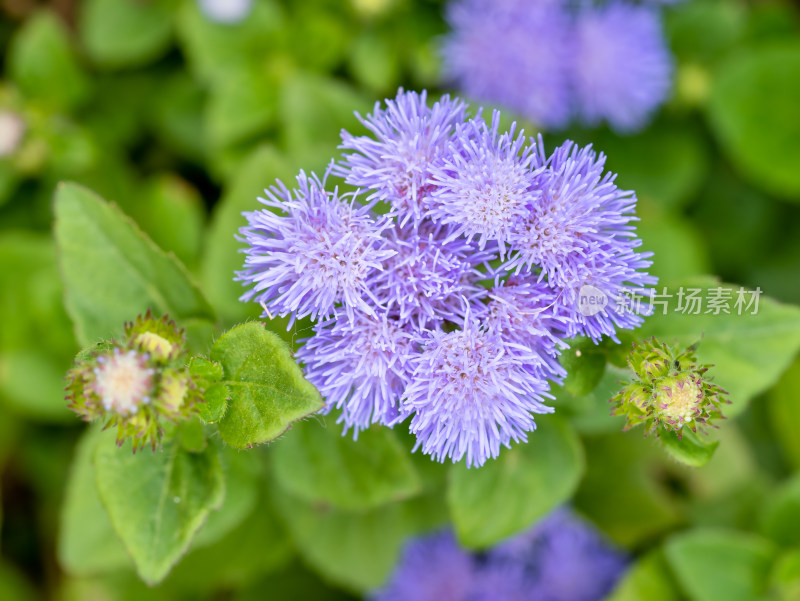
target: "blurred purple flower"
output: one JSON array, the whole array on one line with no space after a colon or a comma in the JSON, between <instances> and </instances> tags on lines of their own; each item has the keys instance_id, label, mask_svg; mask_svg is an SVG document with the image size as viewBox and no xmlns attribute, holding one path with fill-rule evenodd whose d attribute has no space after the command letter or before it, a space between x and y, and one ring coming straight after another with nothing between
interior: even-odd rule
<instances>
[{"instance_id":1,"label":"blurred purple flower","mask_svg":"<svg viewBox=\"0 0 800 601\"><path fill-rule=\"evenodd\" d=\"M350 185L366 188L370 191L369 199L376 199L390 203L402 227L410 220L415 224L422 220L430 187L428 183L431 168L445 156L450 137L455 126L464 121L465 103L459 99L451 99L446 95L429 107L427 103L427 93L404 92L401 88L394 100L387 99L385 110L377 102L372 113L358 119L375 136L354 136L343 130L341 149L354 151L343 155L342 161L334 167L333 173L343 178Z\"/></svg>"},{"instance_id":2,"label":"blurred purple flower","mask_svg":"<svg viewBox=\"0 0 800 601\"><path fill-rule=\"evenodd\" d=\"M568 510L560 509L551 514L530 530L499 545L489 552L488 561L524 566L531 578L530 599L538 601L601 601L609 594L626 569L629 562L628 556L609 542L591 525Z\"/></svg>"},{"instance_id":3,"label":"blurred purple flower","mask_svg":"<svg viewBox=\"0 0 800 601\"><path fill-rule=\"evenodd\" d=\"M450 532L441 532L410 541L405 546L397 568L387 584L373 596L373 601L467 601L474 584L476 576L476 567L475 560L459 546Z\"/></svg>"},{"instance_id":4,"label":"blurred purple flower","mask_svg":"<svg viewBox=\"0 0 800 601\"><path fill-rule=\"evenodd\" d=\"M444 40L442 51L446 72L468 96L507 107L547 128L557 128L566 125L570 117L570 67L573 50L571 46L571 18L562 0L455 0L447 6L447 17L451 30Z\"/></svg>"},{"instance_id":5,"label":"blurred purple flower","mask_svg":"<svg viewBox=\"0 0 800 601\"><path fill-rule=\"evenodd\" d=\"M576 53L574 83L578 111L584 123L594 126L604 119L616 130L623 132L635 131L642 128L650 119L655 110L666 100L671 88L672 58L663 33L659 14L656 9L619 0L612 0L603 6L590 7L579 11L575 27Z\"/></svg>"},{"instance_id":6,"label":"blurred purple flower","mask_svg":"<svg viewBox=\"0 0 800 601\"><path fill-rule=\"evenodd\" d=\"M407 544L389 583L373 597L374 601L529 601L602 601L612 590L629 565L629 557L610 543L592 525L565 509L558 509L531 529L490 549L479 556L473 556L461 549L451 533L445 532L426 535Z\"/></svg>"},{"instance_id":7,"label":"blurred purple flower","mask_svg":"<svg viewBox=\"0 0 800 601\"><path fill-rule=\"evenodd\" d=\"M249 225L241 229L242 241L247 243L245 269L237 273L237 279L253 287L240 297L242 301L254 300L265 306L265 316L272 317L265 305L280 316L291 314L292 320L310 315L312 319L331 317L336 314L335 303L343 303L345 312L352 321L355 309L374 316L375 299L365 282L372 271L382 269L382 262L393 255L395 251L383 249L382 231L393 226L390 220L373 215L368 209L357 204L354 195L342 195L324 190L324 183L312 174L310 178L303 171L297 176L298 189L290 192L281 182L265 191L267 199L258 199L270 209L276 209L285 215L263 209L245 214Z\"/></svg>"}]
</instances>

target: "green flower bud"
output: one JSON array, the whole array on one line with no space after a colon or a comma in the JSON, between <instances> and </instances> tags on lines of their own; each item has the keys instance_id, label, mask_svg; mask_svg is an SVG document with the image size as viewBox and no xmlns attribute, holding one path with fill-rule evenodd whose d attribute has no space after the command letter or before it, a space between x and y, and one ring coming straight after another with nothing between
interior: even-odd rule
<instances>
[{"instance_id":1,"label":"green flower bud","mask_svg":"<svg viewBox=\"0 0 800 601\"><path fill-rule=\"evenodd\" d=\"M173 321L169 320L168 316L164 316L159 319L155 319L149 310L144 316L138 316L135 321L125 324L125 332L129 347L150 355L153 360L162 363L167 363L175 360L184 352L184 342L183 331L178 329Z\"/></svg>"},{"instance_id":2,"label":"green flower bud","mask_svg":"<svg viewBox=\"0 0 800 601\"><path fill-rule=\"evenodd\" d=\"M709 365L698 365L694 345L683 351L668 346L653 338L634 347L628 358L628 363L635 375L635 379L610 400L615 404L611 414L626 416L625 431L642 423L646 423L647 433L667 430L674 431L680 436L683 427L688 426L695 432L698 425L711 425L712 418L721 418L720 403L726 400L727 393L705 376Z\"/></svg>"},{"instance_id":3,"label":"green flower bud","mask_svg":"<svg viewBox=\"0 0 800 601\"><path fill-rule=\"evenodd\" d=\"M67 397L69 407L86 421L105 420L107 427L116 427L118 445L130 437L135 451L148 444L155 449L163 435L162 420L177 421L187 419L195 412L202 395L186 367L178 361L184 354L182 333L165 317L156 320L149 314L125 325L126 339L122 345L113 341L97 345L92 352L82 353L68 374Z\"/></svg>"}]
</instances>

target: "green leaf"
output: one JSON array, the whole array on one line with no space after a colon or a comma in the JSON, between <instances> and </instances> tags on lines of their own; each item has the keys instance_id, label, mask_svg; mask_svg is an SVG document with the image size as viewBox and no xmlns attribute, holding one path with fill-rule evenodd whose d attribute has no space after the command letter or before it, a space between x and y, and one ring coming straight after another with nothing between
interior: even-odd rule
<instances>
[{"instance_id":1,"label":"green leaf","mask_svg":"<svg viewBox=\"0 0 800 601\"><path fill-rule=\"evenodd\" d=\"M144 65L162 56L169 48L172 32L172 18L175 2L171 0L151 0L144 2L137 0L88 0L81 4L79 27L84 45L90 58L100 66L114 68L138 66Z\"/></svg>"},{"instance_id":2,"label":"green leaf","mask_svg":"<svg viewBox=\"0 0 800 601\"><path fill-rule=\"evenodd\" d=\"M583 440L587 462L586 474L581 483L574 500L576 509L587 516L615 541L627 547L641 545L663 532L678 525L681 520L680 507L661 480L672 462L651 439L645 439L641 432L634 431L626 434L617 433L598 436L585 436Z\"/></svg>"},{"instance_id":3,"label":"green leaf","mask_svg":"<svg viewBox=\"0 0 800 601\"><path fill-rule=\"evenodd\" d=\"M86 431L77 444L71 467L61 514L57 553L60 565L71 575L85 576L131 566L131 560L113 528L107 512L101 501L96 483L92 461L97 443L114 446L114 439L101 433L100 427L92 427Z\"/></svg>"},{"instance_id":4,"label":"green leaf","mask_svg":"<svg viewBox=\"0 0 800 601\"><path fill-rule=\"evenodd\" d=\"M353 114L356 110L363 115L370 111L370 106L358 91L334 79L303 73L296 73L286 79L280 91L279 118L283 125L281 141L288 155L297 163L305 165L307 170L322 170L331 161L332 151L340 142L340 133L343 128L353 133L360 133L362 127Z\"/></svg>"},{"instance_id":5,"label":"green leaf","mask_svg":"<svg viewBox=\"0 0 800 601\"><path fill-rule=\"evenodd\" d=\"M597 385L587 394L576 396L569 393L564 387L554 386L552 391L556 398L553 404L558 412L563 411L570 416L570 421L578 432L594 434L600 433L621 432L625 422L624 416L612 416L610 399L619 391L625 381L630 379L631 373L627 368L623 369L609 364Z\"/></svg>"},{"instance_id":6,"label":"green leaf","mask_svg":"<svg viewBox=\"0 0 800 601\"><path fill-rule=\"evenodd\" d=\"M182 156L199 164L204 164L208 153L204 114L207 97L206 89L186 72L181 70L172 74L162 82L158 94L152 95L147 116L155 132L166 146Z\"/></svg>"},{"instance_id":7,"label":"green leaf","mask_svg":"<svg viewBox=\"0 0 800 601\"><path fill-rule=\"evenodd\" d=\"M190 372L195 382L204 389L203 402L199 406L199 415L204 422L213 423L221 420L227 409L229 394L228 388L221 383L224 373L221 365L201 357L192 357L189 367Z\"/></svg>"},{"instance_id":8,"label":"green leaf","mask_svg":"<svg viewBox=\"0 0 800 601\"><path fill-rule=\"evenodd\" d=\"M206 215L202 199L198 191L182 178L172 174L164 174L153 178L147 183L136 204L132 205L130 215L148 236L163 250L173 253L187 266L194 266L198 261Z\"/></svg>"},{"instance_id":9,"label":"green leaf","mask_svg":"<svg viewBox=\"0 0 800 601\"><path fill-rule=\"evenodd\" d=\"M710 441L697 434L693 433L690 429L685 427L682 432L680 439L675 431L665 431L660 434L659 439L668 453L679 462L692 467L700 467L706 464L710 460L720 441Z\"/></svg>"},{"instance_id":10,"label":"green leaf","mask_svg":"<svg viewBox=\"0 0 800 601\"><path fill-rule=\"evenodd\" d=\"M173 442L165 444L162 451L131 453L130 444L119 448L106 439L95 450L95 475L101 498L113 525L134 561L140 577L149 584L160 582L189 547L193 537L208 517L209 512L222 504L225 492L225 485L216 447L210 444L203 453L189 453Z\"/></svg>"},{"instance_id":11,"label":"green leaf","mask_svg":"<svg viewBox=\"0 0 800 601\"><path fill-rule=\"evenodd\" d=\"M800 472L782 485L778 491L769 499L760 517L760 532L780 545L789 547L800 546Z\"/></svg>"},{"instance_id":12,"label":"green leaf","mask_svg":"<svg viewBox=\"0 0 800 601\"><path fill-rule=\"evenodd\" d=\"M396 89L399 77L400 66L397 53L385 35L382 36L370 31L365 31L355 38L351 46L349 61L349 67L355 78L362 86L377 92L388 92L394 88Z\"/></svg>"},{"instance_id":13,"label":"green leaf","mask_svg":"<svg viewBox=\"0 0 800 601\"><path fill-rule=\"evenodd\" d=\"M770 582L769 589L776 597L782 601L795 601L800 598L800 549L792 549L782 554L776 561L770 576Z\"/></svg>"},{"instance_id":14,"label":"green leaf","mask_svg":"<svg viewBox=\"0 0 800 601\"><path fill-rule=\"evenodd\" d=\"M197 76L210 83L221 77L225 77L232 65L242 65L246 63L260 63L270 56L280 44L285 21L280 4L272 0L261 0L253 3L253 7L247 18L236 24L216 23L202 14L197 2L184 2L177 17L177 24L179 40L190 67Z\"/></svg>"},{"instance_id":15,"label":"green leaf","mask_svg":"<svg viewBox=\"0 0 800 601\"><path fill-rule=\"evenodd\" d=\"M608 155L607 169L620 175L616 182L623 189L635 190L639 199L648 201L666 209L676 209L686 204L698 190L703 181L708 165L705 146L706 142L696 128L683 123L661 121L633 137L620 137L607 130L599 133L593 141L596 148ZM652 162L652 156L659 156L659 167L655 169Z\"/></svg>"},{"instance_id":16,"label":"green leaf","mask_svg":"<svg viewBox=\"0 0 800 601\"><path fill-rule=\"evenodd\" d=\"M261 309L256 303L245 303L238 300L245 289L241 282L234 281L234 272L243 268L244 260L240 249L244 246L235 237L240 228L248 223L241 213L245 211L254 211L262 207L257 198L263 195L263 190L274 184L276 179L280 179L291 188L296 169L272 147L264 146L254 151L244 162L227 185L225 193L215 208L206 240L201 272L202 281L210 299L227 326L247 318L259 316Z\"/></svg>"},{"instance_id":17,"label":"green leaf","mask_svg":"<svg viewBox=\"0 0 800 601\"><path fill-rule=\"evenodd\" d=\"M64 373L71 365L75 343L71 325L63 307L63 292L57 268L55 245L50 237L30 232L7 232L0 233L0 315L14 317L4 319L0 332L0 397L5 408L29 418L60 421L73 419L64 402Z\"/></svg>"},{"instance_id":18,"label":"green leaf","mask_svg":"<svg viewBox=\"0 0 800 601\"><path fill-rule=\"evenodd\" d=\"M7 66L11 78L26 96L41 103L51 109L59 111L68 111L79 105L87 96L89 83L76 58L66 28L56 16L49 12L41 12L26 20L15 36L10 47Z\"/></svg>"},{"instance_id":19,"label":"green leaf","mask_svg":"<svg viewBox=\"0 0 800 601\"><path fill-rule=\"evenodd\" d=\"M255 488L256 495L252 499L251 511L229 532L213 544L199 548L195 545L186 556L175 568L163 584L163 588L173 592L173 598L186 596L187 591L198 592L202 598L212 590L237 589L259 576L281 568L288 562L294 552L287 533L280 523L268 498ZM232 489L228 495L236 494Z\"/></svg>"},{"instance_id":20,"label":"green leaf","mask_svg":"<svg viewBox=\"0 0 800 601\"><path fill-rule=\"evenodd\" d=\"M55 234L59 252L62 276L66 290L65 305L74 323L78 340L84 346L93 341L110 337L121 328L124 322L151 308L158 314L168 314L177 321L193 318L214 319L213 311L183 266L172 256L166 254L156 246L123 214L90 191L75 184L61 184L56 192L55 209Z\"/></svg>"},{"instance_id":21,"label":"green leaf","mask_svg":"<svg viewBox=\"0 0 800 601\"><path fill-rule=\"evenodd\" d=\"M670 571L660 550L649 553L640 559L628 570L611 595L607 597L605 601L681 601L680 591L676 589L673 576Z\"/></svg>"},{"instance_id":22,"label":"green leaf","mask_svg":"<svg viewBox=\"0 0 800 601\"><path fill-rule=\"evenodd\" d=\"M477 469L469 469L463 464L453 465L447 496L456 531L461 542L468 547L486 547L526 528L572 496L581 478L584 468L583 450L579 439L568 423L555 416L537 416L537 429L528 436L529 442L516 444L509 450L503 450L498 458Z\"/></svg>"},{"instance_id":23,"label":"green leaf","mask_svg":"<svg viewBox=\"0 0 800 601\"><path fill-rule=\"evenodd\" d=\"M220 464L225 478L225 499L221 506L210 513L208 519L192 542L192 550L213 545L243 522L255 506L263 480L262 475L263 458L253 452L244 453L223 445L219 451Z\"/></svg>"},{"instance_id":24,"label":"green leaf","mask_svg":"<svg viewBox=\"0 0 800 601\"><path fill-rule=\"evenodd\" d=\"M606 366L606 357L603 351L589 339L577 338L570 341L570 348L565 350L559 359L560 364L566 371L568 375L564 383L564 390L574 396L582 396L591 393L603 376Z\"/></svg>"},{"instance_id":25,"label":"green leaf","mask_svg":"<svg viewBox=\"0 0 800 601\"><path fill-rule=\"evenodd\" d=\"M800 424L800 358L798 358L769 393L767 405L772 430L784 453L787 460L796 470L800 470L800 438L797 434L797 424Z\"/></svg>"},{"instance_id":26,"label":"green leaf","mask_svg":"<svg viewBox=\"0 0 800 601\"><path fill-rule=\"evenodd\" d=\"M216 147L220 147L237 143L262 133L275 119L277 112L278 92L281 86L279 79L270 69L257 65L232 65L224 78L219 78L211 90L205 117L205 127L211 144Z\"/></svg>"},{"instance_id":27,"label":"green leaf","mask_svg":"<svg viewBox=\"0 0 800 601\"><path fill-rule=\"evenodd\" d=\"M708 116L721 148L726 152L743 173L756 184L775 194L800 201L800 171L796 168L800 159L800 149L796 143L800 130L800 124L796 118L797 108L800 103L800 43L793 40L785 44L748 50L734 54L719 70L713 84Z\"/></svg>"},{"instance_id":28,"label":"green leaf","mask_svg":"<svg viewBox=\"0 0 800 601\"><path fill-rule=\"evenodd\" d=\"M639 332L642 338L654 336L668 343L675 341L684 346L700 341L697 354L700 362L714 364L707 374L730 393L731 405L723 405L723 414L727 417L736 416L744 410L751 398L771 387L790 364L800 348L800 307L785 305L761 295L756 315L751 314L753 306L747 309L746 305L753 296L746 290L743 295L745 303L739 315L735 305L740 287L715 282L710 278L697 278L673 283L667 286L667 293L672 295L664 316L662 306L656 306L655 315L648 318ZM681 287L685 293L695 288L703 302L699 315L677 311L678 294ZM707 313L707 300L718 287L730 292L729 314Z\"/></svg>"},{"instance_id":29,"label":"green leaf","mask_svg":"<svg viewBox=\"0 0 800 601\"><path fill-rule=\"evenodd\" d=\"M222 335L215 343L211 353L211 359L221 364L224 371L223 382L231 393L227 412L219 424L220 433L224 441L237 448L247 448L270 441L282 434L293 422L318 411L324 404L318 391L304 378L301 370L293 358L287 344L274 334L266 330L262 324L251 322L235 327Z\"/></svg>"},{"instance_id":30,"label":"green leaf","mask_svg":"<svg viewBox=\"0 0 800 601\"><path fill-rule=\"evenodd\" d=\"M297 423L274 447L271 453L272 463L276 480L284 489L307 502L329 504L339 509L364 510L410 497L420 492L421 484L410 458L392 430L384 427L373 427L359 433L357 442L350 436L342 436L342 427L329 418L323 423L312 420Z\"/></svg>"},{"instance_id":31,"label":"green leaf","mask_svg":"<svg viewBox=\"0 0 800 601\"><path fill-rule=\"evenodd\" d=\"M768 572L775 553L774 547L766 540L754 535L732 531L697 529L670 537L664 547L665 556L681 587L692 601L752 601L765 592Z\"/></svg>"},{"instance_id":32,"label":"green leaf","mask_svg":"<svg viewBox=\"0 0 800 601\"><path fill-rule=\"evenodd\" d=\"M287 494L276 494L275 503L290 532L298 551L306 562L325 578L356 592L371 591L383 584L397 563L404 541L417 534L441 526L446 519L446 512L441 503L441 496L438 492L400 503L387 505L364 513L351 513L311 504Z\"/></svg>"},{"instance_id":33,"label":"green leaf","mask_svg":"<svg viewBox=\"0 0 800 601\"><path fill-rule=\"evenodd\" d=\"M659 282L669 282L708 273L711 266L708 249L711 245L704 229L701 231L694 221L677 214L668 213L653 203L642 199L637 206L637 213L642 220L637 224L637 231L643 242L642 249L653 253L653 264L648 272L659 278Z\"/></svg>"}]
</instances>

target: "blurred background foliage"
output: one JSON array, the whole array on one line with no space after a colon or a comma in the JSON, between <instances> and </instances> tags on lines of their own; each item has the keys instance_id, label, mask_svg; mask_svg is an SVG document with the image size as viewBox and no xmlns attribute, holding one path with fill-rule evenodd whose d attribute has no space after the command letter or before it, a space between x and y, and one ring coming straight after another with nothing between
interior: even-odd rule
<instances>
[{"instance_id":1,"label":"blurred background foliage","mask_svg":"<svg viewBox=\"0 0 800 601\"><path fill-rule=\"evenodd\" d=\"M247 452L219 449L227 484L226 500L195 538L190 551L159 587L141 585L96 493L91 457L98 434L85 430L64 407L62 378L79 348L67 313L52 228L52 197L58 181L75 180L119 205L153 241L186 264L217 313L218 330L257 316L261 308L237 302L241 287L231 277L242 261L234 235L262 189L279 177L289 183L299 169L321 171L336 153L340 129L359 130L353 111L368 112L375 101L395 95L397 88L450 91L439 75L438 36L444 33L443 3L435 0L258 0L241 24L216 24L201 13L195 0L0 0L0 112L25 126L16 144L10 120L1 121L0 187L0 460L2 507L0 599L351 599L381 584L407 537L454 521L462 542L479 548L514 532L566 500L639 559L613 597L616 601L800 599L800 359L800 315L800 242L800 9L791 1L693 0L666 9L665 24L677 64L673 97L650 128L623 138L605 129L545 133L550 146L568 136L605 152L621 186L637 190L644 248L655 252L655 271L665 286L694 282L713 288L712 274L736 286L760 287L765 295L758 318L732 315L693 320L674 314L651 319L636 337L654 333L689 344L705 333L702 349L734 401L714 459L699 470L681 466L638 431L622 434L606 403L625 376L619 348L609 343L570 358L570 380L557 394L558 418L543 417L530 442L479 471L440 465L409 451L414 442L402 431L370 430L356 446L328 420L304 421L280 442ZM270 326L293 342L299 331L285 332L278 320Z\"/></svg>"}]
</instances>

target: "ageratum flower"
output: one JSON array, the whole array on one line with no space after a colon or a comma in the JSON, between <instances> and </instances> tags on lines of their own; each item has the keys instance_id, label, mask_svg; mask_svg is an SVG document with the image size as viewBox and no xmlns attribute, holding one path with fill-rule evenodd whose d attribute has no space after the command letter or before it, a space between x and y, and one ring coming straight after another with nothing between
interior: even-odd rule
<instances>
[{"instance_id":1,"label":"ageratum flower","mask_svg":"<svg viewBox=\"0 0 800 601\"><path fill-rule=\"evenodd\" d=\"M608 595L624 572L629 562L628 557L615 547L587 522L565 509L561 509L554 512L530 530L507 541L489 551L488 563L510 564L524 567L530 578L529 598L544 601L600 601Z\"/></svg>"},{"instance_id":2,"label":"ageratum flower","mask_svg":"<svg viewBox=\"0 0 800 601\"><path fill-rule=\"evenodd\" d=\"M528 215L518 223L511 239L511 256L504 266L518 274L527 271L539 270L538 279L546 278L549 285L558 292L562 316L567 318L567 336L586 335L597 341L605 334L615 339L616 328L634 328L642 322L639 312L621 303L628 288L645 295L647 286L656 283L656 279L643 271L652 264L648 259L652 253L635 253L642 241L635 236L635 214L636 198L633 192L620 190L615 183L616 174L604 172L605 155L595 153L590 146L581 148L569 141L556 149L550 157L546 157L541 137L538 146L538 164L547 167L538 176L541 196L528 206ZM596 290L606 298L608 305L602 311L590 314L583 310L580 303L583 290Z\"/></svg>"},{"instance_id":3,"label":"ageratum flower","mask_svg":"<svg viewBox=\"0 0 800 601\"><path fill-rule=\"evenodd\" d=\"M445 71L467 95L480 100L505 106L548 128L557 128L566 125L571 113L570 93L571 35L571 18L564 2L557 0L455 0L448 5L446 15L452 30L445 39L442 50Z\"/></svg>"},{"instance_id":4,"label":"ageratum flower","mask_svg":"<svg viewBox=\"0 0 800 601\"><path fill-rule=\"evenodd\" d=\"M671 87L672 59L663 33L659 14L656 9L619 0L613 0L600 6L593 6L579 11L575 27L576 53L574 83L579 116L586 124L595 125L604 119L615 129L622 132L635 131L644 126L655 111L666 99Z\"/></svg>"},{"instance_id":5,"label":"ageratum flower","mask_svg":"<svg viewBox=\"0 0 800 601\"><path fill-rule=\"evenodd\" d=\"M345 423L345 430L353 428L354 436L373 423L389 424L397 418L399 401L408 379L408 361L411 344L409 332L399 327L396 321L385 316L373 317L357 313L354 322L332 319L317 323L314 328L315 335L307 340L297 353L297 359L305 363L307 379L315 385L326 400L328 410L336 408L342 411L339 421Z\"/></svg>"},{"instance_id":6,"label":"ageratum flower","mask_svg":"<svg viewBox=\"0 0 800 601\"><path fill-rule=\"evenodd\" d=\"M372 598L376 601L415 601L431 599L451 601L600 601L606 598L623 574L629 562L628 557L609 542L590 524L567 510L561 509L554 512L529 530L475 556L461 549L448 532L427 535L408 543L388 584Z\"/></svg>"},{"instance_id":7,"label":"ageratum flower","mask_svg":"<svg viewBox=\"0 0 800 601\"><path fill-rule=\"evenodd\" d=\"M440 165L434 167L430 183L434 185L428 218L454 227L452 236L464 235L467 240L477 238L478 248L484 249L489 241L497 243L501 257L505 256L506 246L511 238L516 223L525 217L529 211L528 207L536 204L541 193L536 186L538 173L533 168L536 162L535 145L528 145L522 132L515 136L514 126L507 132L499 134L500 112L494 111L490 128L482 118L472 119L456 129L449 155Z\"/></svg>"},{"instance_id":8,"label":"ageratum flower","mask_svg":"<svg viewBox=\"0 0 800 601\"><path fill-rule=\"evenodd\" d=\"M496 256L491 250L479 251L464 238L455 238L451 228L427 221L416 228L409 225L387 230L385 249L394 251L394 255L385 261L383 270L373 273L369 281L370 287L381 306L393 317L404 323L414 322L420 330L434 322L455 321L464 315L466 299L472 306L486 296L486 289L478 283L487 277L480 269Z\"/></svg>"},{"instance_id":9,"label":"ageratum flower","mask_svg":"<svg viewBox=\"0 0 800 601\"><path fill-rule=\"evenodd\" d=\"M405 92L401 89L394 100L386 100L386 109L376 103L373 112L364 118L357 114L358 119L376 137L354 136L343 130L341 148L354 152L344 155L342 161L334 167L333 173L344 178L348 184L369 189L369 199L376 199L390 203L402 227L411 220L415 224L422 220L431 188L428 182L432 168L445 156L454 126L464 121L465 104L459 99L451 99L446 95L429 107L427 103L427 93Z\"/></svg>"},{"instance_id":10,"label":"ageratum flower","mask_svg":"<svg viewBox=\"0 0 800 601\"><path fill-rule=\"evenodd\" d=\"M237 279L253 287L240 298L244 301L254 300L281 316L291 314L290 327L296 317L329 318L336 314L336 305L340 302L352 322L356 309L373 316L377 301L367 285L368 278L373 271L382 269L382 262L393 255L395 251L383 249L382 231L392 225L387 219L377 217L366 207L357 204L355 194L340 195L336 190L329 192L315 175L308 177L301 171L297 178L298 189L290 191L280 182L265 191L267 199L258 199L270 209L244 213L249 225L241 230L242 240L247 243L245 269L237 273ZM272 315L265 307L265 316Z\"/></svg>"},{"instance_id":11,"label":"ageratum flower","mask_svg":"<svg viewBox=\"0 0 800 601\"><path fill-rule=\"evenodd\" d=\"M465 458L468 466L481 466L490 458L497 457L501 446L510 447L510 441L527 441L526 433L535 429L533 413L548 413L554 410L543 404L543 397L548 397L549 384L527 367L538 359L534 354L523 347L518 348L487 331L472 315L467 314L460 329L451 332L431 331L419 340L423 352L410 358L411 378L401 401L401 416L413 415L408 429L417 436L417 447L442 463L448 456L455 462ZM513 355L507 350L514 347Z\"/></svg>"},{"instance_id":12,"label":"ageratum flower","mask_svg":"<svg viewBox=\"0 0 800 601\"><path fill-rule=\"evenodd\" d=\"M513 276L504 283L498 279L489 293L489 300L483 320L488 332L509 343L507 351L513 355L522 353L528 366L537 376L559 382L567 375L556 358L567 345L564 341L566 337L567 319L559 314L558 296L545 282L532 281Z\"/></svg>"},{"instance_id":13,"label":"ageratum flower","mask_svg":"<svg viewBox=\"0 0 800 601\"><path fill-rule=\"evenodd\" d=\"M373 601L464 601L468 599L476 578L476 562L468 553L461 549L450 532L442 532L413 540L406 544L397 568L387 584L372 596Z\"/></svg>"}]
</instances>

